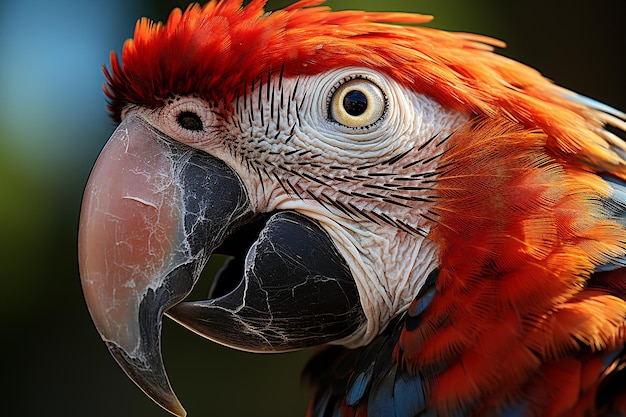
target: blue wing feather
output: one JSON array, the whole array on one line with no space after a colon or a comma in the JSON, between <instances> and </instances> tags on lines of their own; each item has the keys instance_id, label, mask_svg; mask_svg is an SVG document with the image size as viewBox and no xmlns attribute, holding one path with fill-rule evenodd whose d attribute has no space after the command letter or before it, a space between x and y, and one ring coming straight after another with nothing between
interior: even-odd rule
<instances>
[{"instance_id":1,"label":"blue wing feather","mask_svg":"<svg viewBox=\"0 0 626 417\"><path fill-rule=\"evenodd\" d=\"M603 201L606 213L625 227L626 227L626 182L614 177L606 175L602 177L611 188L613 193ZM626 254L623 254L619 257L613 258L610 262L596 267L595 272L611 271L620 268L626 268ZM626 235L624 239L626 243Z\"/></svg>"},{"instance_id":2,"label":"blue wing feather","mask_svg":"<svg viewBox=\"0 0 626 417\"><path fill-rule=\"evenodd\" d=\"M313 405L310 413L310 417L342 416L342 407L347 406L357 409L364 406L368 417L380 416L385 417L410 417L427 415L426 400L428 393L428 384L419 372L413 372L397 363L394 357L394 351L399 342L400 336L408 324L419 323L419 316L433 299L437 274L434 270L430 275L415 301L412 316L405 312L389 324L386 330L368 345L354 350L331 345L313 358L305 368L304 377L318 388L313 400Z\"/></svg>"}]
</instances>

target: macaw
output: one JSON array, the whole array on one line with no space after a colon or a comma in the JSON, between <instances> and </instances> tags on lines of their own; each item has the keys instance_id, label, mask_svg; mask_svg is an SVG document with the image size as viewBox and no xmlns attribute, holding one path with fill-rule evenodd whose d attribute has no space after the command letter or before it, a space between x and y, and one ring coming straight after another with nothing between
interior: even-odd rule
<instances>
[{"instance_id":1,"label":"macaw","mask_svg":"<svg viewBox=\"0 0 626 417\"><path fill-rule=\"evenodd\" d=\"M161 324L164 315L216 343L251 352L278 352L321 346L303 373L314 389L307 416L626 416L626 141L626 114L554 84L531 68L493 52L502 42L476 34L454 33L418 26L431 17L416 14L349 11L333 12L319 0L302 0L281 10L265 13L265 0L215 0L172 12L164 24L141 18L119 57L112 52L104 86L111 116L119 124L99 156L85 189L79 231L80 274L85 298L96 328L119 365L148 396L174 415L186 415L170 385L161 356ZM233 256L219 273L206 300L185 300L214 252Z\"/></svg>"}]
</instances>

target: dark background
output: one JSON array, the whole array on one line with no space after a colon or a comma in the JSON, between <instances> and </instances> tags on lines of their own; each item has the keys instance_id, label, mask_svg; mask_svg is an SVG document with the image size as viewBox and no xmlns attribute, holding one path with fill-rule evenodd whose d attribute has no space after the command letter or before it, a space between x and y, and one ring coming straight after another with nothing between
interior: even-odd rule
<instances>
[{"instance_id":1,"label":"dark background","mask_svg":"<svg viewBox=\"0 0 626 417\"><path fill-rule=\"evenodd\" d=\"M0 415L13 416L167 416L128 380L108 353L91 322L83 300L77 271L76 248L77 225L82 191L92 165L114 127L106 115L101 64L108 62L109 50L119 51L124 40L132 35L135 20L142 15L163 21L172 7L187 5L181 1L145 1L5 0L0 3L0 309L3 398ZM573 1L431 0L337 0L327 2L335 9L404 10L436 15L432 26L459 31L477 32L502 39L510 46L501 52L531 65L561 85L626 111L626 27L624 0ZM236 352L213 344L167 321L164 330L164 357L173 386L191 416L296 416L304 414L308 392L299 382L299 374L310 352L275 355L258 355ZM267 9L280 7L289 2L271 0ZM209 287L203 282L198 297Z\"/></svg>"}]
</instances>

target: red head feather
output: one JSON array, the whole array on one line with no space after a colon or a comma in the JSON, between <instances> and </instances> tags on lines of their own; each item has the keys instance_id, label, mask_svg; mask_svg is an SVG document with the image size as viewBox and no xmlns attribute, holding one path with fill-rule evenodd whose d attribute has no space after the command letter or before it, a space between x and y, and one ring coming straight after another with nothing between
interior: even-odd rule
<instances>
[{"instance_id":1,"label":"red head feather","mask_svg":"<svg viewBox=\"0 0 626 417\"><path fill-rule=\"evenodd\" d=\"M603 108L549 82L533 69L491 52L493 46L504 46L500 41L478 35L446 32L423 27L395 26L387 23L424 23L432 18L418 14L348 11L336 12L319 5L324 0L302 0L284 9L269 13L264 12L265 0L254 0L244 8L241 0L213 1L203 6L192 5L184 12L175 8L166 23L155 23L145 18L138 21L134 39L128 39L123 48L121 65L115 53L111 53L111 70L104 69L108 82L105 91L110 100L109 110L115 120L119 121L122 108L128 103L157 107L171 94L183 95L192 94L208 100L228 103L261 76L266 77L268 72L289 76L314 74L342 66L364 66L386 73L405 86L432 97L444 105L488 117L503 117L546 132L551 138L547 145L557 154L573 154L590 165L599 166L626 179L626 167L620 154L626 153L626 144L602 128L606 122L626 131L622 113Z\"/></svg>"},{"instance_id":2,"label":"red head feather","mask_svg":"<svg viewBox=\"0 0 626 417\"><path fill-rule=\"evenodd\" d=\"M491 48L503 44L487 37L409 26L394 26L389 23L419 24L431 19L427 16L396 13L332 12L318 0L304 0L269 14L264 13L265 0L254 0L244 8L241 0L212 1L202 7L193 5L184 12L175 9L165 24L139 20L134 37L124 45L121 64L113 53L105 87L113 119L120 120L123 107L129 103L152 107L161 105L172 95L194 95L209 101L228 104L269 73L287 76L310 75L345 66L364 66L388 75L402 85L448 106L477 116L449 140L459 145L441 157L441 165L455 167L437 178L440 198L433 210L440 218L429 237L442 248L439 254L441 267L436 286L447 295L433 299L418 328L402 332L395 354L408 358L407 365L431 370L446 362L454 363L433 381L431 396L434 404L460 404L491 393L521 392L521 385L534 375L528 386L546 387L545 381L556 381L568 389L579 381L569 355L584 342L588 347L615 349L623 344L624 300L612 294L623 294L624 268L597 274L591 284L585 282L595 267L624 254L623 223L607 216L602 205L615 192L605 180L592 172L607 172L626 180L626 143L603 128L608 123L626 132L626 115L552 84L532 68L493 53ZM493 397L480 406L487 408L503 399ZM498 390L504 381L518 391ZM538 356L556 364L542 366Z\"/></svg>"}]
</instances>

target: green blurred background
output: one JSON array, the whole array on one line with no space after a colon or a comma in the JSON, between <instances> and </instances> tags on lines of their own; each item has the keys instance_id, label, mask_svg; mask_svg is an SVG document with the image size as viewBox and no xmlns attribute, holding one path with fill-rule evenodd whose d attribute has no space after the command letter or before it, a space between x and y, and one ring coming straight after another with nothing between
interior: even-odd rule
<instances>
[{"instance_id":1,"label":"green blurred background","mask_svg":"<svg viewBox=\"0 0 626 417\"><path fill-rule=\"evenodd\" d=\"M77 270L76 235L82 191L94 160L115 126L108 120L101 86L104 80L100 66L108 61L109 50L119 51L124 40L132 35L135 20L142 15L163 21L173 6L186 6L186 1L144 1L110 0L97 2L70 0L5 0L0 3L0 190L1 322L4 399L0 414L11 416L167 416L129 381L111 358L91 322L82 297ZM431 0L332 0L327 3L336 9L403 10L436 15L433 26L454 30L476 32L506 40L510 46L502 52L539 69L550 78L567 87L626 111L626 40L624 0L573 1ZM299 383L299 374L310 352L276 355L253 355L222 348L166 321L164 331L164 356L173 386L191 416L303 416L309 392ZM268 9L279 8L290 2L270 0Z\"/></svg>"}]
</instances>

